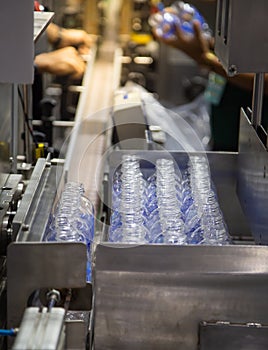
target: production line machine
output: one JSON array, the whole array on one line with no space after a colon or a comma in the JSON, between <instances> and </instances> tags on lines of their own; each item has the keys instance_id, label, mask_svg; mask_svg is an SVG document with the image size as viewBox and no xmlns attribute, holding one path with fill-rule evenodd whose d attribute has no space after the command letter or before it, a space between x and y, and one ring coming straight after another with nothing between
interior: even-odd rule
<instances>
[{"instance_id":1,"label":"production line machine","mask_svg":"<svg viewBox=\"0 0 268 350\"><path fill-rule=\"evenodd\" d=\"M181 141L183 149L168 149L165 144L166 140L165 129L150 125L148 110L141 93L120 87L121 70L124 59L121 48L100 46L97 60L93 50L84 79L72 131L65 144L65 159L40 158L33 168L18 159L15 163L20 171L9 172L8 156L1 163L1 249L0 282L1 328L15 329L16 339L5 344L3 336L0 348L25 349L96 349L171 349L199 350L268 349L268 305L266 298L268 289L267 210L268 197L267 168L267 134L261 125L261 120L264 74L267 70L268 55L262 42L267 41L263 30L268 6L265 0L255 1L253 8L250 0L220 0L218 4L216 29L216 52L228 74L247 72L256 74L252 110L241 110L239 153L206 152L201 149L190 149ZM224 246L151 244L133 245L108 241L112 201L113 175L122 163L122 157L127 154L135 155L140 159L142 173L151 175L157 158L171 159L184 170L191 156L206 157L218 198L233 244ZM64 186L67 181L83 182L87 195L95 206L95 237L92 243L92 283L86 283L87 252L84 243L70 242L44 242L45 229ZM14 104L14 86L2 87ZM254 61L247 53L248 47L254 47ZM14 121L14 115L7 108L3 112ZM1 149L3 156L9 153L3 142ZM243 38L247 38L246 44L239 35L243 23ZM252 17L248 16L248 8L252 9ZM253 19L258 15L258 23ZM11 166L14 171L14 158Z\"/></svg>"}]
</instances>

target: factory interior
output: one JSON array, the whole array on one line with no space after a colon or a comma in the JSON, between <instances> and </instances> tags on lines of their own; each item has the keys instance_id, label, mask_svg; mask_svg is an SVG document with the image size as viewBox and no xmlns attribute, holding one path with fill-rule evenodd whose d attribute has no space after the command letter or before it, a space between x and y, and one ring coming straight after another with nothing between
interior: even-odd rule
<instances>
[{"instance_id":1,"label":"factory interior","mask_svg":"<svg viewBox=\"0 0 268 350\"><path fill-rule=\"evenodd\" d=\"M22 0L14 2L2 0L0 17L0 350L268 350L268 227L268 75L268 63L267 0L130 0Z\"/></svg>"}]
</instances>

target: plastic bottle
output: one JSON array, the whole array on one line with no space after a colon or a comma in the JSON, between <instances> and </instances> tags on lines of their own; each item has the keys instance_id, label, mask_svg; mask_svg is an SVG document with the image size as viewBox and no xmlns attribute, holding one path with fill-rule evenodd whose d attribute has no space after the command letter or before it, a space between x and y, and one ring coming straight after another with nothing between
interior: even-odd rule
<instances>
[{"instance_id":1,"label":"plastic bottle","mask_svg":"<svg viewBox=\"0 0 268 350\"><path fill-rule=\"evenodd\" d=\"M184 225L182 218L181 211L181 196L177 194L177 190L181 188L180 184L178 185L179 180L175 173L174 164L173 160L162 159L158 159L156 165L156 178L157 190L156 188L157 197L159 220L160 225L164 243L173 244L185 244L187 238L185 234ZM159 241L159 236L153 239L155 240Z\"/></svg>"},{"instance_id":2,"label":"plastic bottle","mask_svg":"<svg viewBox=\"0 0 268 350\"><path fill-rule=\"evenodd\" d=\"M201 223L203 231L204 240L204 244L216 245L220 245L229 244L231 241L224 219L214 192L210 191L203 206L203 214L201 219Z\"/></svg>"},{"instance_id":3,"label":"plastic bottle","mask_svg":"<svg viewBox=\"0 0 268 350\"><path fill-rule=\"evenodd\" d=\"M174 9L174 12L168 12L164 10L162 11L154 14L150 16L148 21L150 26L154 28L156 32L156 34L160 37L166 38L170 38L175 37L176 30L176 26L180 27L181 23L177 13Z\"/></svg>"},{"instance_id":4,"label":"plastic bottle","mask_svg":"<svg viewBox=\"0 0 268 350\"><path fill-rule=\"evenodd\" d=\"M171 38L176 36L176 27L179 27L185 34L189 35L193 35L194 32L193 27L193 21L199 22L203 35L207 37L211 37L211 31L208 25L203 17L196 8L192 5L188 3L181 1L176 1L173 5L154 14L150 16L148 21L150 25L155 29L157 35L164 38Z\"/></svg>"},{"instance_id":5,"label":"plastic bottle","mask_svg":"<svg viewBox=\"0 0 268 350\"><path fill-rule=\"evenodd\" d=\"M191 155L187 170L181 175L172 159L157 159L155 171L145 182L141 172L138 158L131 156L124 156L120 172L113 178L120 179L120 185L113 186L113 191L120 189L117 195L116 204L111 217L110 240L115 242L136 243L134 244L149 243L186 244L227 244L231 242L227 227L218 203L218 199L211 179L209 165L206 156L198 155Z\"/></svg>"},{"instance_id":6,"label":"plastic bottle","mask_svg":"<svg viewBox=\"0 0 268 350\"><path fill-rule=\"evenodd\" d=\"M84 195L84 190L82 184L71 182L66 184L61 194L61 196L52 219L50 223L48 233L45 239L48 241L71 242L83 242L87 247L87 281L91 281L91 245L94 235L94 209L92 203Z\"/></svg>"},{"instance_id":7,"label":"plastic bottle","mask_svg":"<svg viewBox=\"0 0 268 350\"><path fill-rule=\"evenodd\" d=\"M121 188L119 198L119 206L117 202L117 207L113 206L115 210L111 217L111 223L109 235L109 240L115 242L119 242L137 244L141 244L146 242L147 230L144 224L144 219L143 215L144 209L144 194L146 185L140 170L139 160L136 156L130 155L124 155L122 161L121 174L116 175L116 179L120 177L121 181ZM113 186L114 190L118 186Z\"/></svg>"},{"instance_id":8,"label":"plastic bottle","mask_svg":"<svg viewBox=\"0 0 268 350\"><path fill-rule=\"evenodd\" d=\"M201 239L200 243L203 244L216 245L229 244L231 241L228 231L228 229L219 206L218 199L211 178L208 161L205 156L193 156L190 158L188 170L190 179L190 186L192 194L193 202L192 206L188 210L188 214L190 214L186 221L188 225L188 233L191 240ZM195 213L191 213L190 210L195 211Z\"/></svg>"}]
</instances>

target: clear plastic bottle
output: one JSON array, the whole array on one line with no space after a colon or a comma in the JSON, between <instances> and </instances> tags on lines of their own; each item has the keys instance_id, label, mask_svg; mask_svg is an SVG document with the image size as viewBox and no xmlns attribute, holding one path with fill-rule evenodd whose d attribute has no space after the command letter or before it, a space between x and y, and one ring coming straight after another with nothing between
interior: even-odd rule
<instances>
[{"instance_id":1,"label":"clear plastic bottle","mask_svg":"<svg viewBox=\"0 0 268 350\"><path fill-rule=\"evenodd\" d=\"M211 37L211 31L206 21L199 11L198 11L196 7L191 4L183 2L184 1L176 1L172 6L177 12L181 23L180 28L182 29L184 33L192 35L194 33L193 26L193 21L198 22L200 25L202 32L203 36L207 37Z\"/></svg>"},{"instance_id":2,"label":"clear plastic bottle","mask_svg":"<svg viewBox=\"0 0 268 350\"><path fill-rule=\"evenodd\" d=\"M138 158L133 155L126 155L122 157L121 175L120 173L121 187L119 198L119 203L115 209L111 217L111 223L109 235L109 240L115 242L119 242L137 244L144 244L147 240L147 230L144 224L144 218L143 214L144 212L145 192L146 184L141 172ZM117 179L120 175L115 175Z\"/></svg>"},{"instance_id":3,"label":"clear plastic bottle","mask_svg":"<svg viewBox=\"0 0 268 350\"><path fill-rule=\"evenodd\" d=\"M117 200L117 205L111 216L110 241L132 243L136 244L147 243L186 244L228 244L230 240L227 227L220 210L215 190L211 179L207 156L191 155L187 170L181 175L172 159L157 159L155 172L145 181L141 173L138 158L131 156L124 156L120 173L116 175L116 179L120 178L120 189ZM117 184L114 188L118 188Z\"/></svg>"},{"instance_id":4,"label":"clear plastic bottle","mask_svg":"<svg viewBox=\"0 0 268 350\"><path fill-rule=\"evenodd\" d=\"M221 211L216 197L214 191L209 191L206 201L203 205L203 214L201 220L201 224L203 231L204 240L204 244L219 245L230 244L231 240Z\"/></svg>"},{"instance_id":5,"label":"clear plastic bottle","mask_svg":"<svg viewBox=\"0 0 268 350\"><path fill-rule=\"evenodd\" d=\"M185 244L187 240L185 233L184 224L182 218L181 211L181 207L182 203L181 200L182 196L177 194L177 189L181 190L180 180L175 172L174 163L172 160L163 159L159 159L156 164L157 194L158 208L159 216L159 220L163 237L163 242L170 244Z\"/></svg>"},{"instance_id":6,"label":"clear plastic bottle","mask_svg":"<svg viewBox=\"0 0 268 350\"><path fill-rule=\"evenodd\" d=\"M181 23L176 10L172 12L168 12L164 10L162 11L154 14L150 16L148 21L149 25L155 29L156 33L159 37L168 38L176 37L175 36L176 30L176 26L180 27Z\"/></svg>"},{"instance_id":7,"label":"clear plastic bottle","mask_svg":"<svg viewBox=\"0 0 268 350\"><path fill-rule=\"evenodd\" d=\"M193 203L188 209L186 222L189 240L195 241L200 239L199 243L203 244L216 245L229 244L231 241L226 224L219 206L218 199L212 182L207 157L198 155L200 156L193 156L190 158L188 170L190 181L191 194L193 199Z\"/></svg>"},{"instance_id":8,"label":"clear plastic bottle","mask_svg":"<svg viewBox=\"0 0 268 350\"><path fill-rule=\"evenodd\" d=\"M91 245L94 235L94 209L92 203L84 195L84 189L81 183L70 182L65 185L58 203L53 217L50 223L50 228L48 234L45 239L48 241L71 242L83 242L87 247L87 281L91 281Z\"/></svg>"},{"instance_id":9,"label":"clear plastic bottle","mask_svg":"<svg viewBox=\"0 0 268 350\"><path fill-rule=\"evenodd\" d=\"M150 16L148 21L150 26L152 26L155 30L157 35L164 38L170 38L175 37L176 27L179 27L185 34L189 35L193 35L194 32L193 27L193 21L199 22L202 32L205 37L211 37L211 31L207 23L203 17L196 8L192 5L188 3L181 1L176 1L173 5L154 14Z\"/></svg>"}]
</instances>

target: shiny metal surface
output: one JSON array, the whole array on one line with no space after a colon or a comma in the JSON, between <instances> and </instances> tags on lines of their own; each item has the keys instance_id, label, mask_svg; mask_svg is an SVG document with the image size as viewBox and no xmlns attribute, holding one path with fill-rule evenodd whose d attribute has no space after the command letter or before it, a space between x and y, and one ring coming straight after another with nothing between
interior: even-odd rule
<instances>
[{"instance_id":1,"label":"shiny metal surface","mask_svg":"<svg viewBox=\"0 0 268 350\"><path fill-rule=\"evenodd\" d=\"M25 221L28 216L28 220L32 220L34 210L36 210L36 206L34 205L34 201L40 200L39 197L47 177L50 171L46 170L47 163L46 159L40 158L37 163L35 167L30 180L28 184L19 208L14 218L13 223L13 240L15 240L20 229L22 225ZM25 235L26 230L21 231L21 235ZM40 227L41 231L45 228ZM48 212L51 208L47 208Z\"/></svg>"},{"instance_id":2,"label":"shiny metal surface","mask_svg":"<svg viewBox=\"0 0 268 350\"><path fill-rule=\"evenodd\" d=\"M94 330L95 350L152 349L158 350L169 349L197 350L199 341L198 328L201 321L221 320L236 323L246 323L251 322L267 324L268 320L268 304L266 300L268 271L267 261L268 255L268 248L259 246L227 246L223 247L195 246L150 246L128 247L99 244L96 249L95 272L95 326Z\"/></svg>"},{"instance_id":3,"label":"shiny metal surface","mask_svg":"<svg viewBox=\"0 0 268 350\"><path fill-rule=\"evenodd\" d=\"M15 213L17 209L21 194L21 189L19 189L20 183L22 179L22 176L18 174L13 174L7 175L1 174L0 185L0 256L6 256L6 250L8 245L11 241L12 233L12 221Z\"/></svg>"},{"instance_id":4,"label":"shiny metal surface","mask_svg":"<svg viewBox=\"0 0 268 350\"><path fill-rule=\"evenodd\" d=\"M6 82L20 84L32 84L34 77L33 61L34 55L33 26L33 4L32 0L25 0L14 3L7 0L1 1L0 22L0 30L1 34L0 47L1 54L0 59L0 81L6 83Z\"/></svg>"},{"instance_id":5,"label":"shiny metal surface","mask_svg":"<svg viewBox=\"0 0 268 350\"><path fill-rule=\"evenodd\" d=\"M21 182L22 177L21 175L13 174L0 174L0 326L2 329L6 327L7 311L7 288L6 265L6 261L7 245L11 242L12 230L12 221L13 217L18 205L21 193L20 180ZM5 350L5 337L0 337L0 348Z\"/></svg>"},{"instance_id":6,"label":"shiny metal surface","mask_svg":"<svg viewBox=\"0 0 268 350\"><path fill-rule=\"evenodd\" d=\"M239 170L238 193L241 200L241 204L244 211L249 220L252 233L255 238L257 244L268 244L268 180L267 176L268 164L268 155L266 150L253 127L244 110L241 110L240 125L239 156Z\"/></svg>"},{"instance_id":7,"label":"shiny metal surface","mask_svg":"<svg viewBox=\"0 0 268 350\"><path fill-rule=\"evenodd\" d=\"M268 290L267 280L268 274L268 248L254 245L253 241L248 245L215 246L177 246L155 245L132 246L121 244L106 243L105 238L96 246L94 263L95 273L94 278L95 294L94 313L95 311L94 344L96 350L109 349L172 349L197 350L199 345L199 322L217 320L235 323L268 323L268 305L264 297ZM247 219L243 212L237 195L238 167L238 154L210 152L203 153L131 151L142 159L141 166L143 172L150 175L157 158L173 158L182 169L186 167L189 155L206 155L210 166L211 175L217 191L221 207L230 232L232 236L252 238ZM123 152L111 152L108 162L110 181L114 171L121 162Z\"/></svg>"},{"instance_id":8,"label":"shiny metal surface","mask_svg":"<svg viewBox=\"0 0 268 350\"><path fill-rule=\"evenodd\" d=\"M254 82L253 92L252 111L252 122L255 128L256 129L258 125L261 125L262 111L263 104L264 88L265 77L264 73L258 73L255 75Z\"/></svg>"},{"instance_id":9,"label":"shiny metal surface","mask_svg":"<svg viewBox=\"0 0 268 350\"><path fill-rule=\"evenodd\" d=\"M82 288L86 287L86 245L79 243L73 243L43 242L44 234L55 199L57 195L57 191L61 189L63 164L54 165L47 159L39 159L30 179L22 200L18 211L14 219L14 232L13 236L14 242L8 246L7 263L7 276L8 280L7 295L8 324L11 326L18 325L21 320L28 299L34 291L44 288L53 288L57 289L70 288ZM84 296L82 300L85 300L87 294L89 300L83 305L86 310L91 307L91 288L80 292ZM82 303L80 299L80 308ZM68 259L71 255L72 259ZM75 304L79 307L79 303Z\"/></svg>"},{"instance_id":10,"label":"shiny metal surface","mask_svg":"<svg viewBox=\"0 0 268 350\"><path fill-rule=\"evenodd\" d=\"M266 350L268 347L268 327L257 323L258 324L230 324L222 322L214 323L209 323L205 322L200 325L200 350L235 350L239 349L248 350Z\"/></svg>"},{"instance_id":11,"label":"shiny metal surface","mask_svg":"<svg viewBox=\"0 0 268 350\"><path fill-rule=\"evenodd\" d=\"M40 12L34 11L34 42L36 42L41 35L49 24L54 16L54 13L52 12Z\"/></svg>"},{"instance_id":12,"label":"shiny metal surface","mask_svg":"<svg viewBox=\"0 0 268 350\"><path fill-rule=\"evenodd\" d=\"M215 32L215 51L227 73L231 76L238 73L262 73L268 71L268 63L267 59L268 51L267 45L262 44L268 42L268 34L265 28L267 24L267 18L266 14L268 10L268 2L265 0L260 0L253 2L250 0L219 0L217 3L217 16Z\"/></svg>"},{"instance_id":13,"label":"shiny metal surface","mask_svg":"<svg viewBox=\"0 0 268 350\"><path fill-rule=\"evenodd\" d=\"M87 312L73 311L69 311L65 317L66 333L66 345L65 350L85 350L86 346L86 340L88 335L89 327L90 312L86 311Z\"/></svg>"},{"instance_id":14,"label":"shiny metal surface","mask_svg":"<svg viewBox=\"0 0 268 350\"><path fill-rule=\"evenodd\" d=\"M41 312L37 307L26 308L17 336L16 336L14 345L12 346L12 350L21 350L25 349L30 350L64 350L65 336L64 315L66 311L62 308L53 308L48 312L47 308L43 308Z\"/></svg>"},{"instance_id":15,"label":"shiny metal surface","mask_svg":"<svg viewBox=\"0 0 268 350\"><path fill-rule=\"evenodd\" d=\"M8 325L11 327L20 323L28 299L35 290L42 288L53 288L57 289L66 288L81 288L86 286L86 248L84 244L80 243L72 243L24 242L20 243L16 242L9 245L7 259L7 274L8 282L7 295Z\"/></svg>"}]
</instances>

